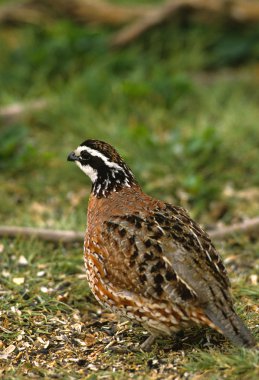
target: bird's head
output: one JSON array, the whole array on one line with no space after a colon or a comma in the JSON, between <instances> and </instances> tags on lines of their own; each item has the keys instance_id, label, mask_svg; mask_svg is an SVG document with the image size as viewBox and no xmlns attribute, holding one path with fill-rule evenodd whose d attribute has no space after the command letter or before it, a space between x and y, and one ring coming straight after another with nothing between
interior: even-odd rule
<instances>
[{"instance_id":1,"label":"bird's head","mask_svg":"<svg viewBox=\"0 0 259 380\"><path fill-rule=\"evenodd\" d=\"M86 140L68 155L67 161L74 161L85 174L90 177L93 185L92 190L95 196L99 198L108 196L111 192L120 190L124 187L130 187L137 184L131 171L114 148L110 144L97 140Z\"/></svg>"}]
</instances>

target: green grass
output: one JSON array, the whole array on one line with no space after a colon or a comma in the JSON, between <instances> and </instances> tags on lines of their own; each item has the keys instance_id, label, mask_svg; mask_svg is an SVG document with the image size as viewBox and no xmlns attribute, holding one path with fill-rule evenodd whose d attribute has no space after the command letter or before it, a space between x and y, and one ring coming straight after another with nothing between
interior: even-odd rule
<instances>
[{"instance_id":1,"label":"green grass","mask_svg":"<svg viewBox=\"0 0 259 380\"><path fill-rule=\"evenodd\" d=\"M232 352L228 353L220 353L214 350L212 351L200 351L190 356L190 360L186 367L189 371L202 373L202 376L199 378L214 379L223 378L232 379L236 379L241 378L246 380L255 379L257 378L259 371L259 361L258 354L259 353L245 350L236 350Z\"/></svg>"},{"instance_id":2,"label":"green grass","mask_svg":"<svg viewBox=\"0 0 259 380\"><path fill-rule=\"evenodd\" d=\"M245 379L256 379L259 370L258 363L258 354L252 351L234 348L218 334L208 329L195 328L185 331L183 335L165 339L159 338L149 353L143 353L137 345L146 339L145 331L137 325L118 323L114 315L102 310L91 295L87 284L83 268L81 247L62 247L33 240L27 241L18 239L13 241L7 240L3 241L0 263L1 267L0 298L1 337L0 342L3 355L9 347L14 346L14 350L5 358L1 356L0 372L7 379L23 378L27 376L36 378L44 376L48 378L80 378L84 376L105 376L116 379L130 378L143 379L166 377L173 374L184 376L186 372L190 378L196 374L202 374L203 378L213 379L220 378L234 379L241 375ZM256 273L254 268L258 265L258 257L256 262L252 254L243 259L242 254L243 250L258 251L259 244L236 238L238 249L226 243L224 249L224 256L227 260L238 312L255 334L256 330L258 288L249 281L250 276ZM233 253L237 254L237 259L233 259Z\"/></svg>"},{"instance_id":3,"label":"green grass","mask_svg":"<svg viewBox=\"0 0 259 380\"><path fill-rule=\"evenodd\" d=\"M97 26L83 27L64 20L38 26L1 26L0 106L42 98L50 102L46 109L25 114L22 118L7 124L0 118L0 167L1 173L0 200L0 224L84 230L90 181L66 160L67 154L86 138L104 139L114 145L128 162L145 191L152 195L187 207L196 219L206 225L213 226L219 222L229 222L258 215L259 201L259 141L258 126L259 114L258 27L243 27L219 23L208 26L192 22L168 24L152 31L124 50L110 52L106 44L114 31ZM7 379L37 378L86 379L155 379L175 377L201 379L256 379L258 375L258 356L253 352L234 348L219 335L209 330L197 328L171 339L159 339L150 353L142 353L137 346L146 338L144 330L136 325L118 323L113 315L101 309L90 293L83 269L82 249L80 245L64 247L33 240L3 239L0 246L0 355L7 355L0 363L0 374ZM258 274L259 239L234 237L220 245L231 279L238 312L256 335L258 321L257 308L258 291L250 276ZM13 346L14 350L8 356L4 350Z\"/></svg>"}]
</instances>

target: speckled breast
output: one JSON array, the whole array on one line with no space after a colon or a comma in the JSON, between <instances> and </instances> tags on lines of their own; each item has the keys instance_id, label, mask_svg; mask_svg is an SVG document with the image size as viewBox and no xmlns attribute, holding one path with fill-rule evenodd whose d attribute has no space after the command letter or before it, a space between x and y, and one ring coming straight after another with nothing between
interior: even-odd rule
<instances>
[{"instance_id":1,"label":"speckled breast","mask_svg":"<svg viewBox=\"0 0 259 380\"><path fill-rule=\"evenodd\" d=\"M86 232L84 243L84 261L86 270L87 280L91 290L95 297L102 305L106 306L107 299L102 294L100 290L102 281L102 276L105 275L104 271L105 271L101 261L101 259L98 255L98 247L92 240Z\"/></svg>"}]
</instances>

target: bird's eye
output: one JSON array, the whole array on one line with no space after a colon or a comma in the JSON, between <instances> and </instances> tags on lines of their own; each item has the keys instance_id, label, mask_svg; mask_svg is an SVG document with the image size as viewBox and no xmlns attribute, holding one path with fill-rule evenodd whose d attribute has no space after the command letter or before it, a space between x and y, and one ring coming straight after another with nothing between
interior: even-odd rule
<instances>
[{"instance_id":1,"label":"bird's eye","mask_svg":"<svg viewBox=\"0 0 259 380\"><path fill-rule=\"evenodd\" d=\"M85 150L81 152L81 155L82 159L87 160L91 159L90 158L90 154L86 151Z\"/></svg>"}]
</instances>

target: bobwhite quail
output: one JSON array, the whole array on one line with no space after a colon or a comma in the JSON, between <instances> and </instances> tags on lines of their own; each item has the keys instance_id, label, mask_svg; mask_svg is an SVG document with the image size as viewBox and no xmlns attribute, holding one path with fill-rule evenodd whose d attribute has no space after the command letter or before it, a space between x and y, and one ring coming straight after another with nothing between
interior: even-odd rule
<instances>
[{"instance_id":1,"label":"bobwhite quail","mask_svg":"<svg viewBox=\"0 0 259 380\"><path fill-rule=\"evenodd\" d=\"M170 335L194 323L209 326L225 335L233 344L249 347L256 345L254 339L234 310L229 288L229 280L223 263L208 235L194 222L183 208L152 198L142 191L130 169L111 145L97 140L86 140L74 151L69 154L68 161L74 161L85 174L89 176L92 182L92 190L89 201L87 220L88 227L85 235L84 250L87 278L92 291L98 301L118 314L140 322L151 334L144 347L150 345L157 335Z\"/></svg>"}]
</instances>

